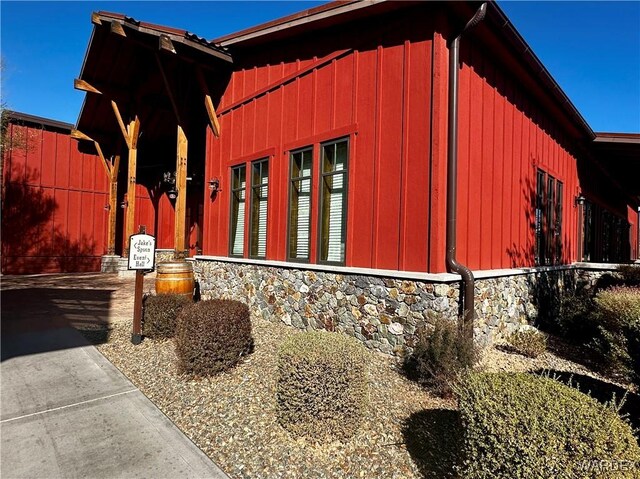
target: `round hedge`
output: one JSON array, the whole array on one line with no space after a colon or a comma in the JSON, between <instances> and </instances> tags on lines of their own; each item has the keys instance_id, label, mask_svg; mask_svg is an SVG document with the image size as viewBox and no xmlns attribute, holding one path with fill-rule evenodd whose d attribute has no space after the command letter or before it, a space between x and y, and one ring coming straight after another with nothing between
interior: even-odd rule
<instances>
[{"instance_id":1,"label":"round hedge","mask_svg":"<svg viewBox=\"0 0 640 479\"><path fill-rule=\"evenodd\" d=\"M251 329L250 313L247 305L238 301L224 300L206 300L184 308L178 316L175 337L176 352L178 357L178 367L179 371L203 376L216 374L232 367L239 361L240 357L250 352L253 344Z\"/></svg>"},{"instance_id":2,"label":"round hedge","mask_svg":"<svg viewBox=\"0 0 640 479\"><path fill-rule=\"evenodd\" d=\"M630 426L620 418L616 411L577 390L552 379L523 373L470 373L462 377L456 388L464 432L464 449L460 476L467 478L526 478L551 477L559 479L570 478L638 478L640 459L640 449Z\"/></svg>"},{"instance_id":3,"label":"round hedge","mask_svg":"<svg viewBox=\"0 0 640 479\"><path fill-rule=\"evenodd\" d=\"M365 366L365 348L354 339L341 334L316 331L297 334L289 338L281 345L278 355L277 413L280 424L294 435L305 437L321 442L328 440L349 438L359 427L367 402L367 382Z\"/></svg>"},{"instance_id":4,"label":"round hedge","mask_svg":"<svg viewBox=\"0 0 640 479\"><path fill-rule=\"evenodd\" d=\"M152 338L169 338L174 336L175 332L177 316L184 307L193 302L191 299L183 295L171 294L161 294L159 295L148 295L143 298L143 314L142 318L143 332L144 336Z\"/></svg>"}]
</instances>

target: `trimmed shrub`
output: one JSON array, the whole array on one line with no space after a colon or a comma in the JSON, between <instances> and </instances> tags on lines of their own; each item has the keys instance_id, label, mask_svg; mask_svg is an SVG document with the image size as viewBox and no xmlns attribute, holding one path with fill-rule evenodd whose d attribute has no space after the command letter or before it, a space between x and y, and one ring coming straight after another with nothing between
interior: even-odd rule
<instances>
[{"instance_id":1,"label":"trimmed shrub","mask_svg":"<svg viewBox=\"0 0 640 479\"><path fill-rule=\"evenodd\" d=\"M353 338L337 333L316 331L297 334L287 339L278 350L277 414L280 424L294 435L305 437L321 442L333 439L344 439L353 435L359 426L367 403L367 384L364 347Z\"/></svg>"},{"instance_id":2,"label":"trimmed shrub","mask_svg":"<svg viewBox=\"0 0 640 479\"><path fill-rule=\"evenodd\" d=\"M582 291L578 292L566 293L562 296L560 303L560 310L558 314L549 325L549 332L556 334L566 340L575 344L583 344L591 340L597 332L597 327L592 317L592 313L595 307L592 295L587 291Z\"/></svg>"},{"instance_id":3,"label":"trimmed shrub","mask_svg":"<svg viewBox=\"0 0 640 479\"><path fill-rule=\"evenodd\" d=\"M404 370L409 378L428 388L438 395L447 396L451 394L451 384L463 369L471 367L476 362L477 352L472 341L459 333L457 323L440 317L435 321L433 332L421 334L412 354L405 359Z\"/></svg>"},{"instance_id":4,"label":"trimmed shrub","mask_svg":"<svg viewBox=\"0 0 640 479\"><path fill-rule=\"evenodd\" d=\"M624 380L640 383L640 359L638 354L640 347L640 287L615 287L600 292L596 295L594 317L598 324L599 333L595 338L592 345L602 358L602 365L606 372L623 376Z\"/></svg>"},{"instance_id":5,"label":"trimmed shrub","mask_svg":"<svg viewBox=\"0 0 640 479\"><path fill-rule=\"evenodd\" d=\"M624 283L629 286L640 286L640 265L620 265L618 270L623 279Z\"/></svg>"},{"instance_id":6,"label":"trimmed shrub","mask_svg":"<svg viewBox=\"0 0 640 479\"><path fill-rule=\"evenodd\" d=\"M251 351L253 344L251 329L250 313L247 305L238 301L224 300L207 300L185 307L178 316L175 337L176 351L178 358L178 368L180 372L202 375L213 375L233 367L239 361L241 357Z\"/></svg>"},{"instance_id":7,"label":"trimmed shrub","mask_svg":"<svg viewBox=\"0 0 640 479\"><path fill-rule=\"evenodd\" d=\"M509 343L510 349L519 354L533 358L535 358L546 351L547 343L547 336L536 329L532 327L519 330L514 332L507 337L507 342Z\"/></svg>"},{"instance_id":8,"label":"trimmed shrub","mask_svg":"<svg viewBox=\"0 0 640 479\"><path fill-rule=\"evenodd\" d=\"M162 294L160 295L146 295L143 299L143 314L142 319L144 336L152 338L169 338L174 336L176 325L176 319L181 310L187 305L192 303L192 300L182 295L172 294Z\"/></svg>"},{"instance_id":9,"label":"trimmed shrub","mask_svg":"<svg viewBox=\"0 0 640 479\"><path fill-rule=\"evenodd\" d=\"M552 477L557 479L582 478L638 478L638 471L635 467L640 459L640 449L629 424L622 420L614 407L604 405L577 390L549 378L522 373L470 373L463 376L454 389L458 397L464 436L460 478L525 478Z\"/></svg>"}]
</instances>

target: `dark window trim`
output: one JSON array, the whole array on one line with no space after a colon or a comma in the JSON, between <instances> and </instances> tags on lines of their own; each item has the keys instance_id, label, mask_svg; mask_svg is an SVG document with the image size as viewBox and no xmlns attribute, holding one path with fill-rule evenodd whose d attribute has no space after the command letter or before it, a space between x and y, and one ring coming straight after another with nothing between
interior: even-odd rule
<instances>
[{"instance_id":1,"label":"dark window trim","mask_svg":"<svg viewBox=\"0 0 640 479\"><path fill-rule=\"evenodd\" d=\"M231 167L230 170L230 200L229 209L230 213L229 217L228 252L229 257L244 258L245 256L244 250L247 221L246 213L247 201L246 189L247 185L246 178L246 163L241 163ZM245 168L245 200L244 204L245 212L245 222L243 230L243 253L239 255L233 253L233 233L234 229L233 218L233 210L234 194L237 192L242 190L244 188L234 188L234 171L242 168Z\"/></svg>"},{"instance_id":2,"label":"dark window trim","mask_svg":"<svg viewBox=\"0 0 640 479\"><path fill-rule=\"evenodd\" d=\"M317 225L318 225L316 243L317 248L316 253L316 263L319 264L342 266L346 265L347 249L347 223L348 201L349 171L351 151L351 140L350 135L332 140L323 142L319 144L318 166L319 176L318 206ZM323 194L322 182L326 176L338 175L339 174L344 175L344 182L345 186L343 194L342 226L341 233L344 239L345 248L343 261L329 261L321 259L322 251L321 243L322 241L322 216ZM347 156L344 171L339 173L334 172L330 173L322 173L323 164L322 157L324 147L328 145L341 143L342 142L347 142Z\"/></svg>"},{"instance_id":3,"label":"dark window trim","mask_svg":"<svg viewBox=\"0 0 640 479\"><path fill-rule=\"evenodd\" d=\"M268 237L268 231L269 203L267 197L267 209L266 226L267 230L265 233L265 252L264 256L256 255L252 255L253 221L253 201L254 189L263 187L266 183L260 183L258 186L253 184L254 177L253 173L253 169L255 165L261 164L269 162L269 157L265 157L250 162L250 181L246 182L250 194L248 196L249 202L249 215L248 222L249 226L248 231L248 257L252 259L266 259L267 255ZM260 177L262 177L262 165L260 165ZM269 167L267 178L269 178L271 171ZM270 182L267 180L266 186L270 187ZM269 190L268 197L272 194Z\"/></svg>"},{"instance_id":4,"label":"dark window trim","mask_svg":"<svg viewBox=\"0 0 640 479\"><path fill-rule=\"evenodd\" d=\"M287 215L287 230L286 239L287 261L299 263L310 263L311 259L311 251L312 237L311 232L313 205L313 193L314 159L314 149L313 145L308 146L289 151L289 183ZM309 178L310 179L311 191L310 190L309 219L308 258L292 258L290 255L291 212L291 203L293 187L293 182ZM297 153L301 153L307 151L311 151L311 172L309 176L292 178L293 164L293 155Z\"/></svg>"}]
</instances>

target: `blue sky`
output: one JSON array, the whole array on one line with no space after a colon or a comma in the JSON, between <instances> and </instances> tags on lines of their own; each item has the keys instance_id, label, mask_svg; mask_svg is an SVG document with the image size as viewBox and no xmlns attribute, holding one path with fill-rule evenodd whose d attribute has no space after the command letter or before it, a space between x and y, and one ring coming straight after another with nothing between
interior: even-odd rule
<instances>
[{"instance_id":1,"label":"blue sky","mask_svg":"<svg viewBox=\"0 0 640 479\"><path fill-rule=\"evenodd\" d=\"M84 94L73 89L73 79L78 76L92 28L90 17L91 11L102 10L120 12L137 19L185 29L209 39L323 3L319 2L278 2L270 1L248 2L91 2L15 2L2 0L0 4L2 72L2 99L11 109L75 124ZM590 125L595 131L640 132L640 2L552 2L500 1L501 7Z\"/></svg>"}]
</instances>

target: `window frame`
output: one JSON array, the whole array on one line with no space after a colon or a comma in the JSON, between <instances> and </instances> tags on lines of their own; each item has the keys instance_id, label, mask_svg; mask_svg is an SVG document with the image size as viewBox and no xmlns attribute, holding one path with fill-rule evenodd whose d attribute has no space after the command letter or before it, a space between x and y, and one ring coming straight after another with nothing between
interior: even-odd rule
<instances>
[{"instance_id":1,"label":"window frame","mask_svg":"<svg viewBox=\"0 0 640 479\"><path fill-rule=\"evenodd\" d=\"M229 238L229 245L228 249L229 257L240 258L244 258L245 254L245 241L247 221L246 211L247 203L247 194L246 190L247 186L246 175L246 163L240 163L242 164L235 165L230 168L231 181L230 182L231 187L230 190ZM234 254L233 250L234 236L233 238L234 230L233 203L235 199L235 193L239 192L244 190L245 196L243 206L245 210L243 230L242 247L242 254ZM244 168L245 176L245 183L244 187L234 188L234 171Z\"/></svg>"},{"instance_id":2,"label":"window frame","mask_svg":"<svg viewBox=\"0 0 640 479\"><path fill-rule=\"evenodd\" d=\"M318 195L316 253L316 264L345 266L347 257L347 240L348 202L349 170L351 151L351 137L348 135L319 143L318 168ZM324 192L323 191L323 182L326 176L336 176L339 175L344 175L344 188L342 202L343 206L342 211L341 235L344 240L344 253L342 261L322 260L322 240L323 230L322 225ZM336 145L343 142L346 142L346 148L347 154L344 169L338 172L323 173L323 148L330 145Z\"/></svg>"},{"instance_id":3,"label":"window frame","mask_svg":"<svg viewBox=\"0 0 640 479\"><path fill-rule=\"evenodd\" d=\"M247 231L248 237L247 253L250 259L266 259L267 255L268 239L269 211L269 200L270 192L267 193L267 213L265 219L265 248L264 255L253 255L252 253L254 226L253 227L254 201L254 190L265 186L269 187L269 182L270 170L269 161L270 157L269 156L250 161L250 181L246 181L246 186L249 190L248 201L249 199L249 209L248 222L249 226ZM262 173L262 164L267 163L267 182L256 185L253 184L254 178L253 170L255 166L260 165L260 178L263 178Z\"/></svg>"},{"instance_id":4,"label":"window frame","mask_svg":"<svg viewBox=\"0 0 640 479\"><path fill-rule=\"evenodd\" d=\"M312 228L314 197L313 179L314 177L314 146L310 145L289 151L289 168L287 222L286 247L287 253L287 261L301 263L310 263L312 258L311 252L312 238ZM307 244L308 250L308 254L306 258L291 257L291 212L293 189L294 182L300 181L309 179L310 188L309 195L309 230ZM307 151L311 152L311 167L309 176L292 177L293 171L294 154L303 153Z\"/></svg>"}]
</instances>

